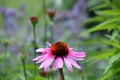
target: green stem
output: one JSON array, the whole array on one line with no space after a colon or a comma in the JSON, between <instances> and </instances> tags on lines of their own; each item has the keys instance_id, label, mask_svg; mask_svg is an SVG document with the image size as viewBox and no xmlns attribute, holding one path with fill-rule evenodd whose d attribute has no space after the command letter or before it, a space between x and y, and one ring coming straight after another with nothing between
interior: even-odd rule
<instances>
[{"instance_id":1,"label":"green stem","mask_svg":"<svg viewBox=\"0 0 120 80\"><path fill-rule=\"evenodd\" d=\"M54 80L53 73L54 72L51 72L51 76L52 80Z\"/></svg>"},{"instance_id":2,"label":"green stem","mask_svg":"<svg viewBox=\"0 0 120 80\"><path fill-rule=\"evenodd\" d=\"M25 64L26 65L25 63L25 59L22 59L23 69L25 80L27 80L26 68Z\"/></svg>"},{"instance_id":3,"label":"green stem","mask_svg":"<svg viewBox=\"0 0 120 80\"><path fill-rule=\"evenodd\" d=\"M34 24L33 26L33 34L34 40L33 40L34 52L34 59L36 56L36 51L35 53L36 47L36 29ZM36 75L37 71L36 63L34 66L35 70L34 74Z\"/></svg>"},{"instance_id":4,"label":"green stem","mask_svg":"<svg viewBox=\"0 0 120 80\"><path fill-rule=\"evenodd\" d=\"M52 44L54 40L53 35L53 24L50 29L51 29L51 42Z\"/></svg>"},{"instance_id":5,"label":"green stem","mask_svg":"<svg viewBox=\"0 0 120 80\"><path fill-rule=\"evenodd\" d=\"M5 71L4 73L6 76L7 72L7 45L3 45L5 46L4 49L4 65Z\"/></svg>"},{"instance_id":6,"label":"green stem","mask_svg":"<svg viewBox=\"0 0 120 80\"><path fill-rule=\"evenodd\" d=\"M43 12L44 16L43 14L44 20L44 47L46 45L47 35L47 28L46 15L46 4L45 0L43 0L43 10L44 14Z\"/></svg>"},{"instance_id":7,"label":"green stem","mask_svg":"<svg viewBox=\"0 0 120 80\"><path fill-rule=\"evenodd\" d=\"M60 74L61 80L65 80L64 77L63 71L62 68L59 68L59 72Z\"/></svg>"},{"instance_id":8,"label":"green stem","mask_svg":"<svg viewBox=\"0 0 120 80\"><path fill-rule=\"evenodd\" d=\"M35 52L36 48L36 29L34 25L33 28L33 34L34 40L33 40L34 52ZM34 55L34 57L36 57L36 52Z\"/></svg>"}]
</instances>

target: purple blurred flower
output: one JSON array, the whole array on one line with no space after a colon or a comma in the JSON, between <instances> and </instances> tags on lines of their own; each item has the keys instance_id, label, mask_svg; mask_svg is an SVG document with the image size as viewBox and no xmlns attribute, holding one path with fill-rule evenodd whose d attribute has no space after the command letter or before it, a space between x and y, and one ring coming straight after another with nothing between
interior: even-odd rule
<instances>
[{"instance_id":1,"label":"purple blurred flower","mask_svg":"<svg viewBox=\"0 0 120 80\"><path fill-rule=\"evenodd\" d=\"M6 9L5 13L4 17L5 15L4 19L5 17L4 21L5 19L5 25L8 31L8 34L12 35L15 34L16 28L17 28L14 20L15 16L16 13L14 9L10 8L9 8L7 9Z\"/></svg>"},{"instance_id":2,"label":"purple blurred flower","mask_svg":"<svg viewBox=\"0 0 120 80\"><path fill-rule=\"evenodd\" d=\"M5 13L5 15L6 17L15 16L15 12L16 13L14 9L10 8L8 8Z\"/></svg>"}]
</instances>

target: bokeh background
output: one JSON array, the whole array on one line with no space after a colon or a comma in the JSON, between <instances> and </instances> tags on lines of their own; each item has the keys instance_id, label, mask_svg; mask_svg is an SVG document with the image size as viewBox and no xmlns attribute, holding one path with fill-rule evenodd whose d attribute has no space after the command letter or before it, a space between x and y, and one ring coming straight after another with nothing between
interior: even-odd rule
<instances>
[{"instance_id":1,"label":"bokeh background","mask_svg":"<svg viewBox=\"0 0 120 80\"><path fill-rule=\"evenodd\" d=\"M46 8L44 9L44 5L43 4L44 0L0 0L0 80L25 80L24 76L23 65L21 59L21 55L26 58L25 59L26 67L26 72L28 80L60 80L58 71L52 71L51 69L47 72L43 72L43 70L41 69L37 69L37 75L34 75L35 65L33 61L32 61L34 53L33 38L33 33L32 31L33 27L30 21L30 17L33 16L37 16L38 18L38 22L36 26L36 39L37 47L44 47L44 35L46 32L47 36L46 42L50 42L51 35L50 34L51 24L53 24L53 34L54 42L58 41L62 41L65 42L76 51L80 52L81 51L85 51L86 53L86 59L83 61L78 62L82 67L81 71L75 68L74 67L74 72L69 72L64 66L64 70L65 80L119 80L120 78L120 22L120 1L118 0L45 0ZM48 15L43 11L50 9L57 11L52 22L51 21ZM47 27L45 33L44 30L45 26ZM44 19L44 15L46 15L46 19ZM38 64L37 67L39 66Z\"/></svg>"}]
</instances>

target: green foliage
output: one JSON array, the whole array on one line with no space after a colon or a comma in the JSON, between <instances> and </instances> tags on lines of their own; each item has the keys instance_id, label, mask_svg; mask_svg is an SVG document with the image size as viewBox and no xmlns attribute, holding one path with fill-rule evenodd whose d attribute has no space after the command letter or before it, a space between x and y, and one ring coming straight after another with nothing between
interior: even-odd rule
<instances>
[{"instance_id":1,"label":"green foliage","mask_svg":"<svg viewBox=\"0 0 120 80\"><path fill-rule=\"evenodd\" d=\"M30 79L28 80L47 80L45 78L38 76L39 77L34 76L36 77L30 77Z\"/></svg>"},{"instance_id":2,"label":"green foliage","mask_svg":"<svg viewBox=\"0 0 120 80\"><path fill-rule=\"evenodd\" d=\"M97 22L101 23L96 26L92 27L86 31L80 34L80 38L81 36L85 36L93 32L97 33L97 31L102 32L104 30L109 33L105 34L101 34L105 36L104 38L104 42L101 44L106 44L108 48L108 49L104 51L103 49L102 52L98 51L96 52L99 54L95 55L95 53L93 56L89 57L88 62L91 62L95 63L97 61L101 61L106 60L106 65L108 65L104 68L104 72L102 72L102 75L96 80L119 80L120 78L120 66L119 68L120 60L120 35L119 37L120 33L120 5L119 7L120 1L118 0L105 0L103 4L100 4L96 6L93 5L90 9L91 10L93 10L96 14L98 16L96 16L92 18L87 21L86 20L86 24L93 23L93 22ZM93 60L97 60L95 61L93 62ZM101 0L102 3L103 0Z\"/></svg>"}]
</instances>

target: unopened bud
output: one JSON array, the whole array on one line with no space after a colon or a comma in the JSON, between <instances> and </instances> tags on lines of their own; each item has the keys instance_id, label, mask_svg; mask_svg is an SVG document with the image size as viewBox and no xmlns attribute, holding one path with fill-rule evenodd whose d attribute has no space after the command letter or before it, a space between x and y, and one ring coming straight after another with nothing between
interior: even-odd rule
<instances>
[{"instance_id":1,"label":"unopened bud","mask_svg":"<svg viewBox=\"0 0 120 80\"><path fill-rule=\"evenodd\" d=\"M42 71L38 73L40 74L39 75L43 77L45 77L47 74L47 72Z\"/></svg>"},{"instance_id":2,"label":"unopened bud","mask_svg":"<svg viewBox=\"0 0 120 80\"><path fill-rule=\"evenodd\" d=\"M54 17L56 13L56 11L54 10L49 10L49 8L46 12L48 16L49 16L52 21Z\"/></svg>"},{"instance_id":3,"label":"unopened bud","mask_svg":"<svg viewBox=\"0 0 120 80\"><path fill-rule=\"evenodd\" d=\"M27 57L27 53L25 52L20 52L18 56L21 60L25 60Z\"/></svg>"},{"instance_id":4,"label":"unopened bud","mask_svg":"<svg viewBox=\"0 0 120 80\"><path fill-rule=\"evenodd\" d=\"M38 17L37 16L34 16L30 17L30 20L33 26L35 26L38 22Z\"/></svg>"}]
</instances>

